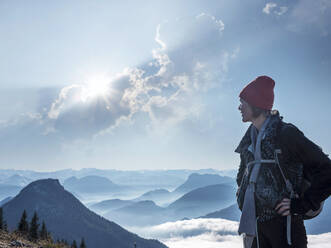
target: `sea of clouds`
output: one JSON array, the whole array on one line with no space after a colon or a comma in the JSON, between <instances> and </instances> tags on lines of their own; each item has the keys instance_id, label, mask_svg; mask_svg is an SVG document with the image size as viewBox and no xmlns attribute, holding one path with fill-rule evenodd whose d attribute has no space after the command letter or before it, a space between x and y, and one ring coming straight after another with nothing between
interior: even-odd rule
<instances>
[{"instance_id":1,"label":"sea of clouds","mask_svg":"<svg viewBox=\"0 0 331 248\"><path fill-rule=\"evenodd\" d=\"M154 226L142 228L128 228L131 230L146 238L154 238L159 240L165 244L170 248L185 248L183 247L198 248L239 248L243 247L242 242L242 238L237 234L238 226L238 222L221 219L211 218L209 219L200 219L184 220L173 222L169 222ZM325 248L330 247L331 237L331 233L323 233L325 234L313 235L308 235L308 248Z\"/></svg>"}]
</instances>

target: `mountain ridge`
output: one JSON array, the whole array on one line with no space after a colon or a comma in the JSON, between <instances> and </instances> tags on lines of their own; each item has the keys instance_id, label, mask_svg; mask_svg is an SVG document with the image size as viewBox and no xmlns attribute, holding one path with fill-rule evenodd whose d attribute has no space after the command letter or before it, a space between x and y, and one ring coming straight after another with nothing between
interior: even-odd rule
<instances>
[{"instance_id":1,"label":"mountain ridge","mask_svg":"<svg viewBox=\"0 0 331 248\"><path fill-rule=\"evenodd\" d=\"M135 242L139 247L154 248L165 248L167 247L158 241L144 239L126 230L114 222L107 220L91 211L87 208L77 199L61 185L57 179L41 179L33 182L21 190L21 192L11 200L3 205L4 217L11 231L15 228L24 209L26 209L29 219L33 212L37 211L40 221L45 221L46 225L55 238L65 239L70 242L73 240L80 240L83 236L88 247L107 248L110 244L120 248L131 248Z\"/></svg>"}]
</instances>

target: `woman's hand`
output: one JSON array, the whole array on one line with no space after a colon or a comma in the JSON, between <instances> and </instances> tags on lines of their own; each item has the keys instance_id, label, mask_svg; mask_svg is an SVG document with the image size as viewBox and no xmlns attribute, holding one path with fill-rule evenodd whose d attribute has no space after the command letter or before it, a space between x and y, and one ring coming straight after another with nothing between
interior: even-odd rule
<instances>
[{"instance_id":1,"label":"woman's hand","mask_svg":"<svg viewBox=\"0 0 331 248\"><path fill-rule=\"evenodd\" d=\"M287 198L284 198L275 208L275 209L279 215L286 216L290 215L290 206L291 200Z\"/></svg>"}]
</instances>

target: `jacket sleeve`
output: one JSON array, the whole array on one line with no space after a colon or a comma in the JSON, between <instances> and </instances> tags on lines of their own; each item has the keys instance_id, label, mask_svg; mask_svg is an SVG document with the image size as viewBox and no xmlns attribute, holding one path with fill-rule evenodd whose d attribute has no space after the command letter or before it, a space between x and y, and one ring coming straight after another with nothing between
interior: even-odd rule
<instances>
[{"instance_id":1,"label":"jacket sleeve","mask_svg":"<svg viewBox=\"0 0 331 248\"><path fill-rule=\"evenodd\" d=\"M319 207L321 202L329 197L331 193L331 161L327 155L323 153L322 149L307 138L306 138L302 132L293 125L290 125L282 131L282 135L287 143L287 146L290 153L300 160L304 167L304 173L310 174L311 185L302 198L294 199L291 200L291 213L303 214L310 210L317 210Z\"/></svg>"}]
</instances>

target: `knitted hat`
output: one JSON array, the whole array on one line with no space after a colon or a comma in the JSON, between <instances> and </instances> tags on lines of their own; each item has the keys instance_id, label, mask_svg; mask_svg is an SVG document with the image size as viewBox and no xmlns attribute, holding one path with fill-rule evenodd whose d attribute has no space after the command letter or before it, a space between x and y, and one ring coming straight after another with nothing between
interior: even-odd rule
<instances>
[{"instance_id":1,"label":"knitted hat","mask_svg":"<svg viewBox=\"0 0 331 248\"><path fill-rule=\"evenodd\" d=\"M273 105L274 99L274 93L273 88L274 90L275 83L273 79L267 76L259 76L254 80L247 85L241 92L239 96L241 98L248 103L253 106L263 109L267 110L271 110Z\"/></svg>"}]
</instances>

